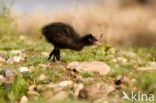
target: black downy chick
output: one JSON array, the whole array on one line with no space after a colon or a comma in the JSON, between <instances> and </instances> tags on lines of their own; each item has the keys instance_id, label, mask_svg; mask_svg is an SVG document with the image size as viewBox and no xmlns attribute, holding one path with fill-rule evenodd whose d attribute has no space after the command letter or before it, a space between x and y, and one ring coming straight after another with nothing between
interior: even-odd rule
<instances>
[{"instance_id":1,"label":"black downy chick","mask_svg":"<svg viewBox=\"0 0 156 103\"><path fill-rule=\"evenodd\" d=\"M64 23L59 22L53 23L47 25L42 28L42 34L44 35L48 42L52 43L54 45L54 49L52 51L49 55L48 61L53 55L53 61L58 60L59 62L60 58L60 49L70 49L78 51L82 50L84 46L95 45L100 45L100 44L97 40L92 34L88 34L82 37L80 37L78 33L69 25Z\"/></svg>"}]
</instances>

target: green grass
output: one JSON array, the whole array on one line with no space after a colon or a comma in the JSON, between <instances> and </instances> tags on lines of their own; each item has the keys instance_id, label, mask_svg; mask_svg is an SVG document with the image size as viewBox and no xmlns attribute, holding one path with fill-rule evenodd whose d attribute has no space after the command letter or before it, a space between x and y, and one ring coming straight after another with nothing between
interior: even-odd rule
<instances>
[{"instance_id":1,"label":"green grass","mask_svg":"<svg viewBox=\"0 0 156 103\"><path fill-rule=\"evenodd\" d=\"M12 68L17 69L24 66L28 67L32 66L35 68L31 72L27 73L20 73L16 74L16 80L11 86L4 89L2 83L0 83L0 103L7 102L18 102L22 95L27 95L28 87L31 85L37 85L46 83L38 80L38 79L41 74L43 74L47 77L46 80L47 83L57 83L61 81L70 79L71 80L76 81L74 77L70 75L70 71L66 71L61 64L54 64L49 65L49 64L51 62L47 60L48 56L42 55L42 52L50 53L53 47L42 38L35 38L25 35L25 40L19 38L21 37L17 34L13 34L6 31L8 33L5 35L1 35L0 44L0 55L8 56L10 58L15 56L19 56L19 54L12 54L8 51L13 50L22 50L22 53L26 54L25 61L20 62L11 64L6 62L0 62L0 70L7 68ZM100 46L85 47L82 51L78 52L71 50L62 50L61 53L62 60L64 61L65 65L70 62L75 61L81 61L79 62L87 61L91 61L95 60L102 61L108 64L111 68L111 72L106 76L102 76L96 73L86 72L82 72L75 74L83 77L81 78L86 78L90 77L95 78L95 81L88 82L84 82L84 85L91 85L96 83L100 83L107 84L109 79L114 78L119 75L123 75L131 79L134 78L137 80L137 83L130 85L125 84L129 92L135 87L140 91L147 93L152 93L156 95L156 91L155 87L156 83L156 71L148 72L137 71L136 68L140 66L148 66L150 61L156 61L156 48L132 48L134 47L122 48L112 47L108 52L104 51L106 50L105 46ZM90 102L89 100L73 99L75 98L69 96L69 98L65 99L63 103L83 103ZM46 100L44 96L40 95L38 99L29 99L30 103L49 103L53 101ZM134 52L137 56L135 57L130 57L123 55L119 55L117 54L122 51L129 52ZM49 66L45 68L39 65L44 64ZM128 63L122 63L122 60L126 60ZM108 96L108 101L111 101L111 95L110 98ZM116 58L116 62L112 61ZM55 102L57 103L62 103L62 102ZM125 101L122 102L125 103ZM122 58L120 59L117 58Z\"/></svg>"}]
</instances>

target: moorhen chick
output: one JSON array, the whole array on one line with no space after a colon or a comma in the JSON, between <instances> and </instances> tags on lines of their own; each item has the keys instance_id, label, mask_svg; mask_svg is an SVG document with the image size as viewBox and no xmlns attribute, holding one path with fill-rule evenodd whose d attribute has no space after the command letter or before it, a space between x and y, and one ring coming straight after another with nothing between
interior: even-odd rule
<instances>
[{"instance_id":1,"label":"moorhen chick","mask_svg":"<svg viewBox=\"0 0 156 103\"><path fill-rule=\"evenodd\" d=\"M42 28L42 34L44 35L48 42L52 43L54 45L54 49L52 51L49 55L48 61L53 55L53 61L57 60L60 61L60 49L70 49L79 51L83 49L84 46L95 45L100 45L100 44L95 37L91 34L86 34L85 36L81 37L79 35L70 25L64 23L58 22L54 22L56 23L51 23L47 25Z\"/></svg>"}]
</instances>

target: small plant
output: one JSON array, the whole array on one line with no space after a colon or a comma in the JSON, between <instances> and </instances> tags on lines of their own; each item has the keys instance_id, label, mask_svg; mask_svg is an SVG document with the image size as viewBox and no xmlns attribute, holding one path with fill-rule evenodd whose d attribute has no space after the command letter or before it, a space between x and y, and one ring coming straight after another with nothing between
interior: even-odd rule
<instances>
[{"instance_id":1,"label":"small plant","mask_svg":"<svg viewBox=\"0 0 156 103\"><path fill-rule=\"evenodd\" d=\"M93 77L94 75L94 73L90 72L80 72L79 74L83 77Z\"/></svg>"},{"instance_id":2,"label":"small plant","mask_svg":"<svg viewBox=\"0 0 156 103\"><path fill-rule=\"evenodd\" d=\"M17 101L20 97L26 93L26 82L22 75L23 74L17 74L16 79L12 86L8 92L8 97L11 102L13 102Z\"/></svg>"}]
</instances>

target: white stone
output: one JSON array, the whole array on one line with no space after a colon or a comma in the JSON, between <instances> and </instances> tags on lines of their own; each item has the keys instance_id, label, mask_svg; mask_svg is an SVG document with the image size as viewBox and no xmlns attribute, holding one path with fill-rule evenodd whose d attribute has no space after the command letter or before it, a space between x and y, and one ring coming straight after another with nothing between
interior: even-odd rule
<instances>
[{"instance_id":1,"label":"white stone","mask_svg":"<svg viewBox=\"0 0 156 103\"><path fill-rule=\"evenodd\" d=\"M20 56L14 56L13 58L9 58L7 61L7 62L12 63L16 62L17 63L18 63L24 60L24 58Z\"/></svg>"},{"instance_id":2,"label":"white stone","mask_svg":"<svg viewBox=\"0 0 156 103\"><path fill-rule=\"evenodd\" d=\"M28 98L26 96L22 96L19 103L28 103Z\"/></svg>"},{"instance_id":3,"label":"white stone","mask_svg":"<svg viewBox=\"0 0 156 103\"><path fill-rule=\"evenodd\" d=\"M99 61L93 61L89 62L72 62L67 65L67 69L79 71L77 72L98 72L99 74L104 75L108 74L110 71L111 70L109 66L103 62Z\"/></svg>"},{"instance_id":4,"label":"white stone","mask_svg":"<svg viewBox=\"0 0 156 103\"><path fill-rule=\"evenodd\" d=\"M26 37L24 35L20 35L19 38L20 40L24 40Z\"/></svg>"},{"instance_id":5,"label":"white stone","mask_svg":"<svg viewBox=\"0 0 156 103\"><path fill-rule=\"evenodd\" d=\"M63 81L59 83L59 86L65 87L69 86L73 84L73 81Z\"/></svg>"},{"instance_id":6,"label":"white stone","mask_svg":"<svg viewBox=\"0 0 156 103\"><path fill-rule=\"evenodd\" d=\"M19 70L19 72L29 72L31 70L27 67L20 67Z\"/></svg>"},{"instance_id":7,"label":"white stone","mask_svg":"<svg viewBox=\"0 0 156 103\"><path fill-rule=\"evenodd\" d=\"M45 52L40 53L45 56L49 56L49 53Z\"/></svg>"},{"instance_id":8,"label":"white stone","mask_svg":"<svg viewBox=\"0 0 156 103\"><path fill-rule=\"evenodd\" d=\"M41 81L45 80L46 78L47 77L43 74L41 74L38 79Z\"/></svg>"},{"instance_id":9,"label":"white stone","mask_svg":"<svg viewBox=\"0 0 156 103\"><path fill-rule=\"evenodd\" d=\"M3 75L0 75L0 82L4 82L5 79Z\"/></svg>"},{"instance_id":10,"label":"white stone","mask_svg":"<svg viewBox=\"0 0 156 103\"><path fill-rule=\"evenodd\" d=\"M112 59L112 62L117 62L117 59Z\"/></svg>"},{"instance_id":11,"label":"white stone","mask_svg":"<svg viewBox=\"0 0 156 103\"><path fill-rule=\"evenodd\" d=\"M20 56L14 56L13 59L14 62L19 62L23 60L24 59Z\"/></svg>"}]
</instances>

